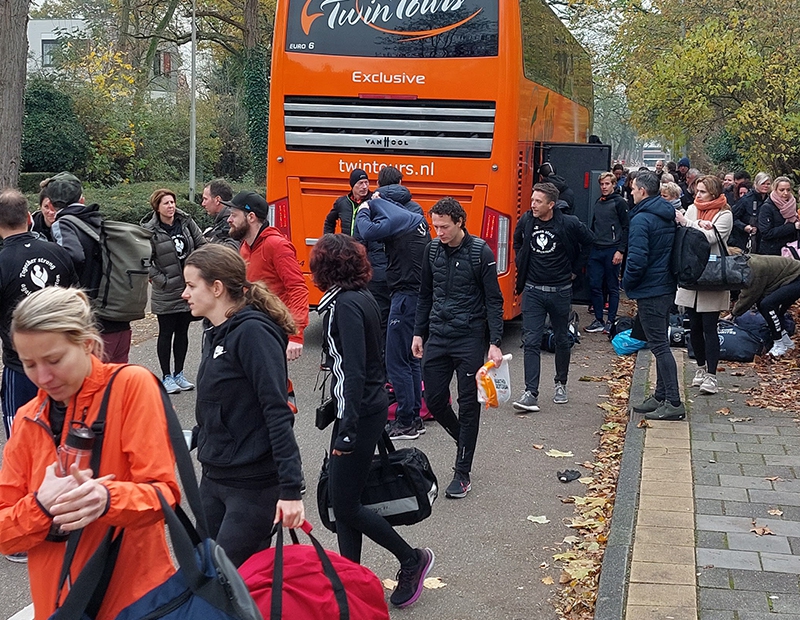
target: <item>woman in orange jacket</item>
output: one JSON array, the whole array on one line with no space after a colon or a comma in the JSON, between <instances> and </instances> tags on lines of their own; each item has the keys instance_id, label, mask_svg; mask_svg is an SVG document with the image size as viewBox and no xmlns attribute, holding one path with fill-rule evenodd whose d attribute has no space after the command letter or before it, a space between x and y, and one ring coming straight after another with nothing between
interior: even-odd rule
<instances>
[{"instance_id":1,"label":"woman in orange jacket","mask_svg":"<svg viewBox=\"0 0 800 620\"><path fill-rule=\"evenodd\" d=\"M29 578L36 620L46 620L55 610L110 526L126 528L118 562L96 620L112 619L124 608L175 573L164 535L163 516L156 491L157 487L172 506L180 501L171 446L157 380L147 369L134 366L123 368L115 379L109 399L101 460L98 473L73 464L66 473L59 470L59 454L70 428L81 423L89 427L96 420L106 386L119 365L100 362L102 344L86 295L79 290L48 287L23 300L14 312L11 329L14 343L27 375L39 389L36 398L18 410L11 440L5 446L0 477L0 554L28 553ZM65 533L84 528L66 584L59 592L59 575L65 550Z\"/></svg>"}]
</instances>

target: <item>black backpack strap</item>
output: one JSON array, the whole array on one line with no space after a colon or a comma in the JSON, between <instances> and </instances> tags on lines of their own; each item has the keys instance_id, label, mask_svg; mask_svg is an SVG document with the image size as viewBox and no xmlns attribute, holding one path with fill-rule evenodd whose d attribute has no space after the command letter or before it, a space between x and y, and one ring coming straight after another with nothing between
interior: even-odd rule
<instances>
[{"instance_id":1,"label":"black backpack strap","mask_svg":"<svg viewBox=\"0 0 800 620\"><path fill-rule=\"evenodd\" d=\"M472 266L475 279L481 290L483 290L482 263L482 256L483 248L487 245L485 240L480 237L472 236L470 251L470 261Z\"/></svg>"}]
</instances>

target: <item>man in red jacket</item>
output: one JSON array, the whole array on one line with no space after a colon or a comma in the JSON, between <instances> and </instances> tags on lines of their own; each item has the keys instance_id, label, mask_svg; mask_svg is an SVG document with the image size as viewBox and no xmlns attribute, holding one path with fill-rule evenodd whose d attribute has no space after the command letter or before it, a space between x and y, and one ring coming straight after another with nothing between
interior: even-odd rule
<instances>
[{"instance_id":1,"label":"man in red jacket","mask_svg":"<svg viewBox=\"0 0 800 620\"><path fill-rule=\"evenodd\" d=\"M269 207L264 198L255 192L249 191L241 191L230 201L222 201L225 205L231 207L231 213L228 219L231 238L241 242L239 252L247 264L247 279L252 282L262 281L270 291L277 295L289 309L295 321L298 331L296 335L290 336L286 352L287 360L291 361L299 358L303 348L303 331L309 322L308 288L300 268L293 245L278 229L271 226L267 220Z\"/></svg>"}]
</instances>

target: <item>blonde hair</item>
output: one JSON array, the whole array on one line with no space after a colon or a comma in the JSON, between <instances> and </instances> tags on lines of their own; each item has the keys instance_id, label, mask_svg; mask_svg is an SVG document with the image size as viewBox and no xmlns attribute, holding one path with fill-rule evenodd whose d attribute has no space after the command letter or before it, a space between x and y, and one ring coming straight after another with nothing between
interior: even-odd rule
<instances>
[{"instance_id":1,"label":"blonde hair","mask_svg":"<svg viewBox=\"0 0 800 620\"><path fill-rule=\"evenodd\" d=\"M680 198L681 194L681 189L676 183L672 182L661 183L661 192L665 192L673 199Z\"/></svg>"},{"instance_id":2,"label":"blonde hair","mask_svg":"<svg viewBox=\"0 0 800 620\"><path fill-rule=\"evenodd\" d=\"M792 182L788 177L784 176L780 176L776 178L775 178L772 185L773 189L777 189L778 185L783 182L788 183L789 183L790 189L794 189L793 183Z\"/></svg>"},{"instance_id":3,"label":"blonde hair","mask_svg":"<svg viewBox=\"0 0 800 620\"><path fill-rule=\"evenodd\" d=\"M611 172L602 172L598 177L598 183L604 180L604 179L608 179L612 181L612 183L616 183L617 181L616 176Z\"/></svg>"},{"instance_id":4,"label":"blonde hair","mask_svg":"<svg viewBox=\"0 0 800 620\"><path fill-rule=\"evenodd\" d=\"M102 360L103 354L103 341L98 330L89 299L83 290L51 286L40 290L23 299L13 311L11 326L11 334L30 332L39 332L62 333L71 343L80 345L89 340L94 341L94 354Z\"/></svg>"},{"instance_id":5,"label":"blonde hair","mask_svg":"<svg viewBox=\"0 0 800 620\"><path fill-rule=\"evenodd\" d=\"M756 174L753 184L755 188L767 181L772 181L772 176L765 172L760 172Z\"/></svg>"}]
</instances>

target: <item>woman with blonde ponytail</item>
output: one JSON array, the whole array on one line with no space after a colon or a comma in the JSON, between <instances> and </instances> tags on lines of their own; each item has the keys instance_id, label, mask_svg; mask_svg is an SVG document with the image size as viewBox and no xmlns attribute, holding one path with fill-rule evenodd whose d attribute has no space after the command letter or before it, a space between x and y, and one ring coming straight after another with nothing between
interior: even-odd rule
<instances>
[{"instance_id":1,"label":"woman with blonde ponytail","mask_svg":"<svg viewBox=\"0 0 800 620\"><path fill-rule=\"evenodd\" d=\"M238 566L254 553L268 547L273 523L281 522L288 528L300 527L304 520L304 507L301 498L302 475L299 450L293 432L293 415L288 405L286 348L289 336L297 331L292 317L285 305L262 284L247 282L245 262L234 250L220 245L207 244L187 257L184 269L185 288L183 295L194 317L205 317L212 324L205 334L197 388L195 439L203 472L200 489L211 535L225 550L230 559Z\"/></svg>"}]
</instances>

